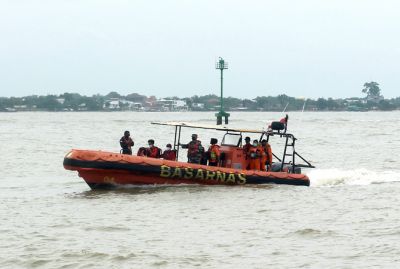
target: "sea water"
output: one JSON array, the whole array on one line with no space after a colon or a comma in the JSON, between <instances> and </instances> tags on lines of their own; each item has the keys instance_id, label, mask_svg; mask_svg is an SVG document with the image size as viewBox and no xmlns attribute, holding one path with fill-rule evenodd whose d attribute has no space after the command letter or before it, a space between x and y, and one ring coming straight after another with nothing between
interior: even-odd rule
<instances>
[{"instance_id":1,"label":"sea water","mask_svg":"<svg viewBox=\"0 0 400 269\"><path fill-rule=\"evenodd\" d=\"M311 179L311 187L277 185L228 187L191 186L139 187L109 191L92 191L76 172L64 170L62 164L64 155L72 148L119 152L119 138L129 129L135 142L134 151L147 144L148 139L153 138L161 149L174 140L174 127L150 125L151 121L185 121L201 124L214 124L214 113L78 112L54 113L28 112L24 113L0 113L0 268L251 268L400 268L400 112L303 112L290 112L288 130L297 137L296 150L318 168L303 170ZM283 117L282 113L232 112L229 127L265 129L268 123ZM197 133L205 146L213 136L221 141L222 133L208 130L182 128L181 142L188 142L192 133ZM273 151L278 155L282 153L282 143L275 138L271 141ZM185 161L185 151L181 150L180 157Z\"/></svg>"}]
</instances>

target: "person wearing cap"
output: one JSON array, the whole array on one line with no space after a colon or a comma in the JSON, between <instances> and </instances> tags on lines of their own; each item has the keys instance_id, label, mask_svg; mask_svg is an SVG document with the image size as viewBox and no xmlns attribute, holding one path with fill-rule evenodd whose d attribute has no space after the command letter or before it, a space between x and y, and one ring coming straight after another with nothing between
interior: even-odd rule
<instances>
[{"instance_id":1,"label":"person wearing cap","mask_svg":"<svg viewBox=\"0 0 400 269\"><path fill-rule=\"evenodd\" d=\"M134 143L131 137L130 138L130 133L129 131L125 131L124 134L123 138L122 136L119 142L122 149L121 150L122 154L132 155L132 148L134 145Z\"/></svg>"},{"instance_id":2,"label":"person wearing cap","mask_svg":"<svg viewBox=\"0 0 400 269\"><path fill-rule=\"evenodd\" d=\"M221 146L217 145L218 141L216 138L211 138L210 144L211 144L207 152L207 153L209 160L209 166L218 166L218 165L220 158L220 147Z\"/></svg>"},{"instance_id":3,"label":"person wearing cap","mask_svg":"<svg viewBox=\"0 0 400 269\"><path fill-rule=\"evenodd\" d=\"M245 140L245 145L243 145L243 153L245 157L246 162L246 166L245 169L250 169L250 157L249 155L250 149L252 146L250 142L251 141L250 137L246 137Z\"/></svg>"},{"instance_id":4,"label":"person wearing cap","mask_svg":"<svg viewBox=\"0 0 400 269\"><path fill-rule=\"evenodd\" d=\"M153 139L149 139L148 142L149 148L147 150L147 157L154 158L160 158L161 154L161 149L157 147L154 145L154 141Z\"/></svg>"},{"instance_id":5,"label":"person wearing cap","mask_svg":"<svg viewBox=\"0 0 400 269\"><path fill-rule=\"evenodd\" d=\"M163 152L161 156L162 158L166 160L175 161L176 159L176 151L174 150L172 150L172 145L167 143L166 148Z\"/></svg>"},{"instance_id":6,"label":"person wearing cap","mask_svg":"<svg viewBox=\"0 0 400 269\"><path fill-rule=\"evenodd\" d=\"M188 149L187 155L189 164L190 163L193 163L200 164L202 157L204 153L204 149L201 143L202 142L197 139L198 138L197 134L192 134L192 141L191 141L187 144L181 144L182 148Z\"/></svg>"}]
</instances>

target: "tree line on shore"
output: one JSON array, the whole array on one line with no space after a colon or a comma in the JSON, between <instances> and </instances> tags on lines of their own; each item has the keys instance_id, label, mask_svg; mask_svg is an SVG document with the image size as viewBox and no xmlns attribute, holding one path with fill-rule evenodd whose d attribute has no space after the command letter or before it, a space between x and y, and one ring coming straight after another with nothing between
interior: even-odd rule
<instances>
[{"instance_id":1,"label":"tree line on shore","mask_svg":"<svg viewBox=\"0 0 400 269\"><path fill-rule=\"evenodd\" d=\"M99 94L88 96L81 95L77 93L66 93L58 95L48 95L42 96L34 95L22 97L0 97L0 111L110 111L114 110L121 111L126 110L149 111L175 111L178 106L174 106L174 101L179 100L185 110L198 111L214 111L219 109L220 103L220 97L216 95L212 94L201 96L196 95L191 97L181 98L175 96L173 97L158 99L154 96L147 96L134 93L126 95L121 95L115 91L103 96ZM379 84L375 82L364 83L362 92L368 95L364 98L359 97L338 99L328 98L308 99L291 97L284 94L276 96L260 96L253 99L243 99L232 97L228 97L224 98L224 109L230 111L303 111L357 111L380 110L396 110L400 109L400 97L388 99L384 99L380 93Z\"/></svg>"}]
</instances>

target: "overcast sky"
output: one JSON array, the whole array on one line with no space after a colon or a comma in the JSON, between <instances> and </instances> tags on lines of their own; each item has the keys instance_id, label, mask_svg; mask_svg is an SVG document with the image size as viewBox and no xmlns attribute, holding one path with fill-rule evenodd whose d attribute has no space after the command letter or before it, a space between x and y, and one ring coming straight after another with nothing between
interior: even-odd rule
<instances>
[{"instance_id":1,"label":"overcast sky","mask_svg":"<svg viewBox=\"0 0 400 269\"><path fill-rule=\"evenodd\" d=\"M225 95L252 98L257 96L285 94L296 97L342 97L363 96L361 91L363 83L374 80L380 83L383 95L387 97L400 97L400 1L396 0L290 0L262 1L176 0L144 1L124 0L53 0L49 1L11 0L0 0L0 96L21 96L35 94L57 94L65 92L76 92L87 95L117 91L122 94L135 93L164 97L176 95L181 97L214 93L219 95L219 74L215 68L215 62L221 55L229 64L229 68L225 73Z\"/></svg>"}]
</instances>

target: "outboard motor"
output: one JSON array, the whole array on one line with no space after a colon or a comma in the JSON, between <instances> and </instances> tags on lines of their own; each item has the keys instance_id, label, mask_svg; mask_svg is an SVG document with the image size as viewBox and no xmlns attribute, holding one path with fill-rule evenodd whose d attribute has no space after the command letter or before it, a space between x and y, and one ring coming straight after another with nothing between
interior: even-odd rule
<instances>
[{"instance_id":1,"label":"outboard motor","mask_svg":"<svg viewBox=\"0 0 400 269\"><path fill-rule=\"evenodd\" d=\"M281 167L282 163L278 162L274 163L273 163L271 167L271 171L274 172L280 172Z\"/></svg>"},{"instance_id":2,"label":"outboard motor","mask_svg":"<svg viewBox=\"0 0 400 269\"><path fill-rule=\"evenodd\" d=\"M283 167L282 171L281 170L282 164L281 162L277 162L272 164L271 171L273 172L285 172L297 174L301 174L301 168L299 167L295 167L293 170L293 166L289 164L285 164Z\"/></svg>"},{"instance_id":3,"label":"outboard motor","mask_svg":"<svg viewBox=\"0 0 400 269\"><path fill-rule=\"evenodd\" d=\"M301 174L301 168L299 167L295 167L294 170L293 167L289 165L288 168L288 172L291 173L297 174ZM293 169L294 171L292 171Z\"/></svg>"}]
</instances>

